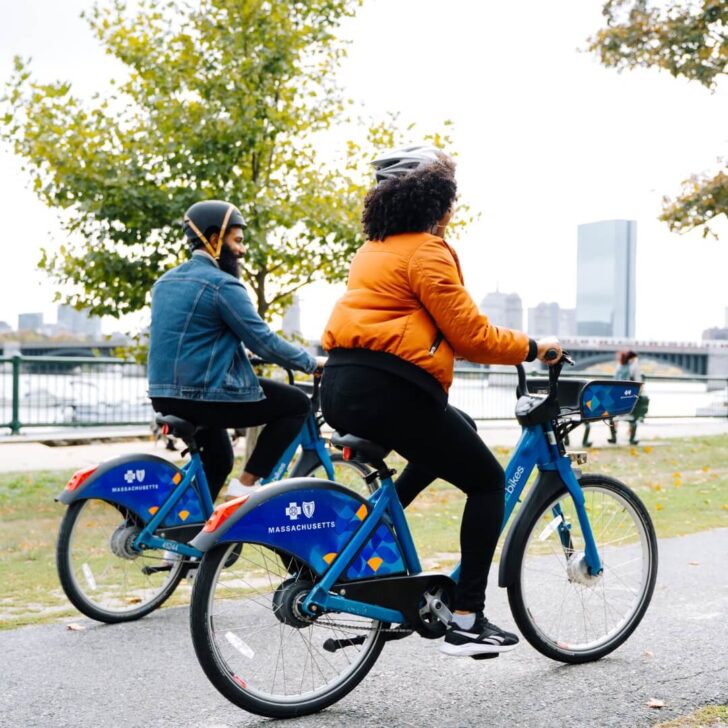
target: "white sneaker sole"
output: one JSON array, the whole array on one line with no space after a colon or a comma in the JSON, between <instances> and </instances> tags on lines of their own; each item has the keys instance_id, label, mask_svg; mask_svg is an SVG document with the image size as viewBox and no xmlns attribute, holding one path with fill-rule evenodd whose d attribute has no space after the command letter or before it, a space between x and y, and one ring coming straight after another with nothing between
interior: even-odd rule
<instances>
[{"instance_id":1,"label":"white sneaker sole","mask_svg":"<svg viewBox=\"0 0 728 728\"><path fill-rule=\"evenodd\" d=\"M452 656L465 656L469 657L474 655L485 654L498 654L512 650L519 645L492 645L469 643L471 644L456 645L445 643L440 646L440 653Z\"/></svg>"}]
</instances>

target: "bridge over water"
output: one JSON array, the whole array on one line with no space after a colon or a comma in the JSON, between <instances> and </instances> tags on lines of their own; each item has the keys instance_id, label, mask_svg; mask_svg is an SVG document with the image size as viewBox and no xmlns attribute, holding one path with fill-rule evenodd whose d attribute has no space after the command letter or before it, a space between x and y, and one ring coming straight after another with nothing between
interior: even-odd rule
<instances>
[{"instance_id":1,"label":"bridge over water","mask_svg":"<svg viewBox=\"0 0 728 728\"><path fill-rule=\"evenodd\" d=\"M614 361L617 351L633 350L643 359L650 359L671 364L690 374L720 377L728 377L728 341L714 341L698 343L690 342L668 342L586 337L577 337L562 339L563 347L571 352L576 362L576 369L584 369L594 364Z\"/></svg>"},{"instance_id":2,"label":"bridge over water","mask_svg":"<svg viewBox=\"0 0 728 728\"><path fill-rule=\"evenodd\" d=\"M614 361L617 352L629 349L636 351L643 359L651 359L677 366L687 374L728 378L728 341L692 342L670 342L589 337L574 337L562 339L563 346L574 355L577 369L584 369L594 364ZM130 343L125 339L80 342L41 342L16 346L10 351L6 345L2 355L7 356L18 353L24 356L112 356L115 350ZM320 348L318 341L310 341L311 347Z\"/></svg>"},{"instance_id":3,"label":"bridge over water","mask_svg":"<svg viewBox=\"0 0 728 728\"><path fill-rule=\"evenodd\" d=\"M81 357L111 357L118 348L127 346L131 343L126 338L115 338L96 341L36 342L31 343L11 344L0 342L0 351L3 356L11 356L17 354L24 356L39 356L62 357L74 356Z\"/></svg>"}]
</instances>

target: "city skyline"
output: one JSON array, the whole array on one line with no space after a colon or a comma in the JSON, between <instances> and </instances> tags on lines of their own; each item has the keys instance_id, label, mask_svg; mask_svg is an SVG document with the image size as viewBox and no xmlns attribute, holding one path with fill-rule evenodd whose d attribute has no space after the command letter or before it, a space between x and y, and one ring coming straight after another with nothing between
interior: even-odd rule
<instances>
[{"instance_id":1,"label":"city skyline","mask_svg":"<svg viewBox=\"0 0 728 728\"><path fill-rule=\"evenodd\" d=\"M460 198L478 217L461 239L451 241L459 254L467 287L476 303L494 289L519 291L526 309L542 302L558 302L564 309L575 306L576 226L585 220L634 219L639 224L636 337L698 341L703 330L722 323L727 302L724 272L728 267L728 224L716 227L724 240L703 239L699 231L679 236L657 220L663 194L675 195L688 175L713 169L726 140L724 124L725 86L711 94L697 85L648 69L617 75L580 50L602 22L599 2L570 3L563 22L554 24L550 5L529 0L516 6L453 3L444 14L440 2L367 0L341 32L352 41L338 80L363 117L398 113L403 123L418 120L417 134L442 128L443 120L451 119ZM13 21L0 28L0 81L10 76L13 54L33 55L33 69L39 81L70 80L75 93L85 99L108 88L109 78L121 76L123 69L104 52L77 13L90 8L92 0L71 0L61 3L41 0L13 6ZM11 263L0 270L0 318L14 324L19 312L42 311L48 317L54 309L54 287L37 269L41 245L55 251L63 243L54 212L43 207L29 189L19 161L5 148L0 151L0 208L7 218L32 222L35 243L16 246ZM318 336L341 287L318 284L301 291L301 326L305 337ZM355 128L345 125L315 142L322 164L332 164ZM145 326L145 314L136 314L121 321L104 321L104 330L134 330ZM470 94L452 93L454 79L465 77L473 68L479 69L477 88ZM423 55L418 42L438 27L440 54ZM515 53L509 36L498 29L517 26L529 54ZM680 296L670 295L667 280L679 283ZM502 58L509 58L509 73L503 73ZM412 72L411 57L418 56L417 73ZM398 26L411 30L406 36L396 35Z\"/></svg>"}]
</instances>

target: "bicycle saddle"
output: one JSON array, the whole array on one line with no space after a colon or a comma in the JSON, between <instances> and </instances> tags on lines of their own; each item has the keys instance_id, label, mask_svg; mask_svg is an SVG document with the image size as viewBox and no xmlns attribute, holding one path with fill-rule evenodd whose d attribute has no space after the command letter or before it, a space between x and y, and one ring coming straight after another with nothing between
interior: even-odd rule
<instances>
[{"instance_id":1,"label":"bicycle saddle","mask_svg":"<svg viewBox=\"0 0 728 728\"><path fill-rule=\"evenodd\" d=\"M167 427L170 434L180 438L185 441L191 439L199 428L195 425L178 417L171 415L157 415L155 421L158 425Z\"/></svg>"},{"instance_id":2,"label":"bicycle saddle","mask_svg":"<svg viewBox=\"0 0 728 728\"><path fill-rule=\"evenodd\" d=\"M354 459L366 462L370 464L376 464L384 460L391 450L368 440L348 434L344 435L334 432L331 438L331 444L339 449L349 448L351 452L350 459Z\"/></svg>"}]
</instances>

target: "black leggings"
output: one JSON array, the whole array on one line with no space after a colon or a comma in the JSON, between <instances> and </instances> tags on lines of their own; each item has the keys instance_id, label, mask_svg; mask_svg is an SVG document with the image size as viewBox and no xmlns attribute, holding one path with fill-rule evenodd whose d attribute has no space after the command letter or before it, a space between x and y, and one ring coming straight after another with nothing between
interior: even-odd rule
<instances>
[{"instance_id":1,"label":"black leggings","mask_svg":"<svg viewBox=\"0 0 728 728\"><path fill-rule=\"evenodd\" d=\"M467 497L461 523L460 540L462 561L454 609L480 612L484 606L487 578L504 516L504 471L478 434L473 420L452 406L443 407L422 389L399 376L368 367L348 365L325 368L321 390L322 412L327 422L337 430L371 440L396 451L409 462L396 483L397 491L404 508L437 477L443 478L463 491Z\"/></svg>"},{"instance_id":2,"label":"black leggings","mask_svg":"<svg viewBox=\"0 0 728 728\"><path fill-rule=\"evenodd\" d=\"M165 415L174 415L205 428L195 435L213 501L216 498L234 464L234 455L227 428L244 428L266 424L245 467L246 471L260 477L268 476L293 439L297 435L310 411L310 399L298 388L283 383L262 379L260 383L266 398L256 402L219 402L166 398L152 398L152 404L155 410Z\"/></svg>"}]
</instances>

